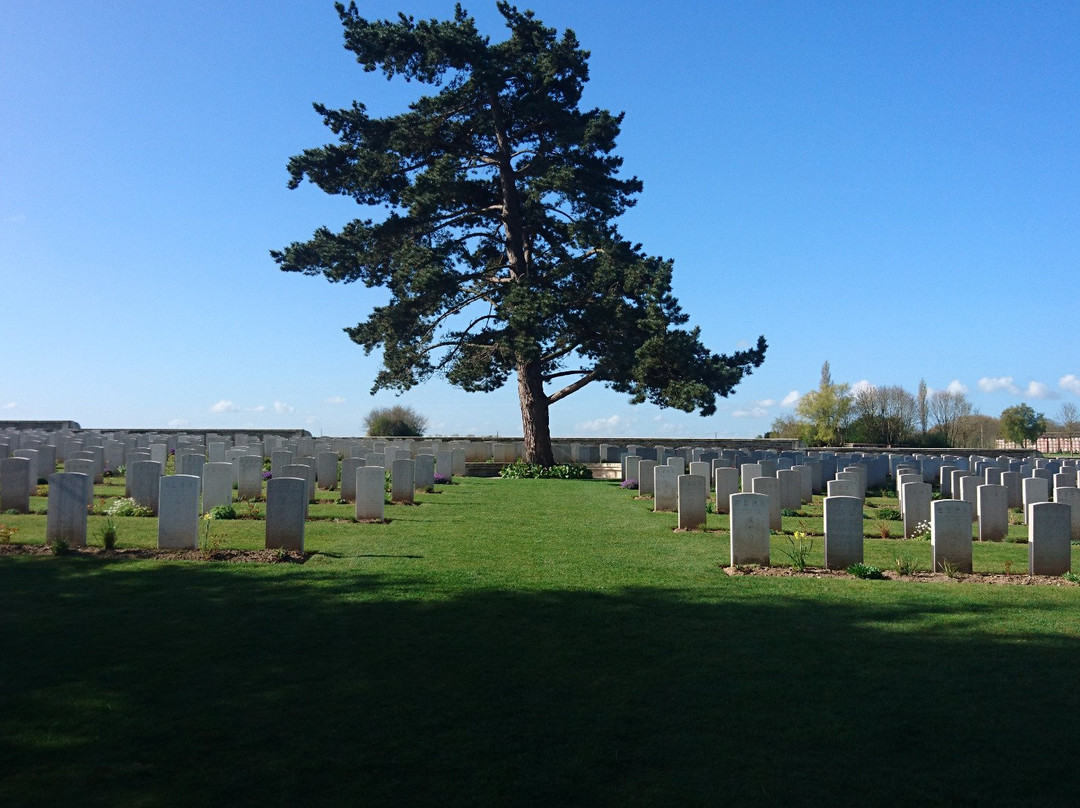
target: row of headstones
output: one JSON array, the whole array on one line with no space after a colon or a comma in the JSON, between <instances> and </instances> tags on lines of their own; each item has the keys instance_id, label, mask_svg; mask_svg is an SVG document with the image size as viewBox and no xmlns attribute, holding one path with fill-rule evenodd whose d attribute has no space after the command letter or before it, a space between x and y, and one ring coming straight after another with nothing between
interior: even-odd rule
<instances>
[{"instance_id":1,"label":"row of headstones","mask_svg":"<svg viewBox=\"0 0 1080 808\"><path fill-rule=\"evenodd\" d=\"M1071 571L1070 507L1061 503L1040 503L1032 506L1028 529L1029 574L1058 576ZM960 572L972 573L972 508L970 502L959 500L939 500L932 503L930 514L930 529L933 571L944 571L949 564ZM738 493L730 496L730 565L770 564L769 497L753 493ZM824 500L824 546L825 568L844 569L863 560L864 541L863 524L863 500L857 497L827 496Z\"/></svg>"},{"instance_id":2,"label":"row of headstones","mask_svg":"<svg viewBox=\"0 0 1080 808\"><path fill-rule=\"evenodd\" d=\"M1011 460L1002 457L994 461L976 456L971 457L849 453L837 454L827 452L783 453L770 457L770 452L722 451L717 459L714 453L694 451L694 456L711 463L711 469L700 473L707 475L719 467L732 467L741 469L742 491L749 492L749 481L758 476L777 477L779 471L791 470L801 465L810 467L810 491L804 491L803 499L808 501L810 493L825 493L825 484L831 480L855 479L850 474L859 474L860 496L864 496L867 488L885 488L891 479L896 480L900 472L918 474L923 482L936 482L944 465L945 477L943 485L948 496L948 473L953 469L962 469L965 475L969 467L977 467L981 475L984 467ZM1012 461L1015 468L1026 473L1030 467L1032 476L1050 477L1052 473L1060 469L1062 474L1054 478L1064 485L1077 477L1075 463L1036 458L1027 462ZM649 486L648 473L640 474L639 463L647 458L641 455L623 455L623 479L640 477L642 485ZM672 452L656 447L660 457L659 464L671 463L678 464L681 456L685 461L686 451Z\"/></svg>"},{"instance_id":3,"label":"row of headstones","mask_svg":"<svg viewBox=\"0 0 1080 808\"><path fill-rule=\"evenodd\" d=\"M241 433L231 436L209 433L204 435L112 432L47 432L35 430L19 431L10 429L0 434L0 459L21 450L33 450L48 446L54 451L53 462L62 462L70 455L83 451L96 451L95 461L97 472L132 463L129 452L150 451L154 460L162 463L169 454L193 451L205 456L209 462L230 461L229 452L257 453L269 460L274 451L284 449L299 457L312 457L321 451L333 451L344 457L362 456L366 453L383 451L384 447L392 447L412 458L421 453L434 454L440 451L460 449L468 462L498 461L509 462L525 454L522 442L475 440L352 438L317 439L309 436L287 438L277 435L258 436ZM463 468L456 473L465 474Z\"/></svg>"},{"instance_id":4,"label":"row of headstones","mask_svg":"<svg viewBox=\"0 0 1080 808\"><path fill-rule=\"evenodd\" d=\"M265 545L267 549L304 550L304 530L311 498L311 475L304 471L311 466L288 466L284 476L268 480L266 486ZM207 511L205 486L206 478L182 474L157 477L157 489L154 498L158 520L158 546L162 549L198 549L200 488L203 490L203 512ZM77 472L59 472L49 476L49 484L46 538L48 542L64 540L74 547L86 546L88 516L86 501L93 482L89 474ZM352 488L356 520L361 521L384 521L386 468L379 466L356 465L354 469ZM395 502L412 502L418 487L417 461L406 458L394 459L391 471L391 499Z\"/></svg>"},{"instance_id":5,"label":"row of headstones","mask_svg":"<svg viewBox=\"0 0 1080 808\"><path fill-rule=\"evenodd\" d=\"M1008 513L1011 508L1022 508L1024 525L1030 523L1031 509L1035 504L1051 502L1051 490L1054 502L1070 507L1070 535L1072 541L1080 541L1080 471L1075 464L1052 461L1061 471L1053 471L1054 467L1023 463L1015 470L1009 470L998 465L981 461L975 465L975 472L945 464L940 468L941 498L967 502L971 507L972 520L978 522L978 538L983 541L1001 541L1007 536L1009 524ZM900 465L897 470L897 488L906 536L912 536L919 525L931 521L932 485L923 481L919 470Z\"/></svg>"},{"instance_id":6,"label":"row of headstones","mask_svg":"<svg viewBox=\"0 0 1080 808\"><path fill-rule=\"evenodd\" d=\"M203 456L194 452L178 455L176 474L199 477L204 513L217 506L232 502L233 487L237 486L237 498L241 500L253 499L261 495L263 482L263 460L260 454L240 454L225 462L207 462ZM328 490L336 490L340 479L342 499L350 502L355 499L355 477L357 468L368 465L392 468L399 457L396 451L388 446L383 453L370 453L365 457L348 457L339 464L337 452L322 452L315 458L297 458L282 450L274 452L272 476L295 476L308 480L309 499L314 499L316 486ZM39 474L33 457L8 457L0 461L0 511L12 510L23 513L29 512L29 499L35 490ZM158 481L164 474L164 460L152 460L150 453L132 452L125 476L126 494L158 514ZM414 462L417 487L427 491L434 486L436 471L451 480L455 469L464 467L463 450L445 450L435 455L419 454ZM64 462L64 471L87 474L95 484L101 482L91 458L71 457ZM87 505L92 501L92 486L87 493Z\"/></svg>"},{"instance_id":7,"label":"row of headstones","mask_svg":"<svg viewBox=\"0 0 1080 808\"><path fill-rule=\"evenodd\" d=\"M744 464L740 470L724 466L713 468L707 461L690 462L688 470L681 457L672 457L662 466L651 460L641 460L636 463L639 482L639 494L654 498L654 512L677 511L679 529L696 529L705 525L710 488L715 491L716 512L729 513L730 496L740 492L740 472L743 491L766 496L769 529L780 530L782 526L782 510L795 509L812 499L812 469L810 465L802 465L789 469L777 470L774 477L761 476L758 464ZM857 472L851 472L852 479L843 481L854 496L856 487L861 484ZM842 496L843 492L830 481L830 496ZM710 486L710 470L714 484Z\"/></svg>"},{"instance_id":8,"label":"row of headstones","mask_svg":"<svg viewBox=\"0 0 1080 808\"><path fill-rule=\"evenodd\" d=\"M761 464L743 464L740 470L703 462L689 463L689 474L682 458L675 456L662 465L631 456L628 468L639 473L639 492L654 495L654 511L678 511L678 529L695 529L705 526L710 470L715 482L717 513L729 512L731 497L738 494L741 474L742 491L765 496L768 530L781 530L783 510L811 500L815 460L788 470L775 470L766 463L766 470L775 472L775 477L755 476L763 470ZM1080 489L1067 487L1058 491L1055 500L1065 508L1055 518L1044 514L1040 535L1044 536L1043 546L1059 546L1061 541L1080 540ZM903 466L898 466L902 494L901 505L905 523L905 535L912 536L923 517L933 528L932 492L930 484L911 479ZM980 540L1003 540L1008 531L1008 515L1003 486L983 486L978 489L982 506L979 513ZM863 507L866 487L866 467L859 464L836 473L836 479L827 481L828 499L848 499L858 502L857 516L859 552L861 557ZM967 500L950 500L962 502L969 517L966 529L968 551L967 572L970 568L971 523L975 516L975 507ZM1063 535L1055 534L1063 512L1065 523ZM1041 501L1025 506L1029 510ZM651 477L651 485L641 485Z\"/></svg>"},{"instance_id":9,"label":"row of headstones","mask_svg":"<svg viewBox=\"0 0 1080 808\"><path fill-rule=\"evenodd\" d=\"M649 453L642 447L630 447L642 453L621 456L623 479L647 479L648 475L639 472L639 464L646 461L662 465L683 463L684 468L693 462L709 464L710 472L718 468L738 468L744 481L744 491L749 491L749 480L756 476L777 477L779 471L789 471L801 466L809 466L812 493L823 493L825 484L850 465L863 466L863 487L881 487L886 485L890 466L886 455L869 455L860 453L838 454L827 452L791 452L727 450L713 451L694 449L671 450L659 446Z\"/></svg>"}]
</instances>

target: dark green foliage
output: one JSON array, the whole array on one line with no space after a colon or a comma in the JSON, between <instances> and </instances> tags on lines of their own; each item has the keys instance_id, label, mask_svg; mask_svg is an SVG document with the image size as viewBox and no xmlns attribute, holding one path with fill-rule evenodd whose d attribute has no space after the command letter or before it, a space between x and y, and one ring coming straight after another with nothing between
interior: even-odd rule
<instances>
[{"instance_id":1,"label":"dark green foliage","mask_svg":"<svg viewBox=\"0 0 1080 808\"><path fill-rule=\"evenodd\" d=\"M364 419L364 426L369 436L407 437L419 437L423 435L428 425L428 419L410 407L396 405L391 407L373 409Z\"/></svg>"},{"instance_id":2,"label":"dark green foliage","mask_svg":"<svg viewBox=\"0 0 1080 808\"><path fill-rule=\"evenodd\" d=\"M879 508L877 512L877 516L879 519L890 520L902 520L902 514L898 510L891 508Z\"/></svg>"},{"instance_id":3,"label":"dark green foliage","mask_svg":"<svg viewBox=\"0 0 1080 808\"><path fill-rule=\"evenodd\" d=\"M361 102L345 109L315 108L339 141L292 157L289 166L291 188L307 179L328 193L347 196L362 206L384 208L379 218L359 218L335 233L326 228L271 255L283 270L387 289L391 298L346 333L368 352L381 347L384 362L372 388L403 391L437 374L467 391L492 391L518 376L527 460L553 465L547 407L595 380L629 396L633 400L712 415L717 401L764 360L765 340L731 355L712 354L700 341L671 292L672 262L648 254L620 234L612 222L632 205L642 183L635 177L619 177L622 160L613 153L623 117L602 109L579 109L589 57L569 30L561 35L505 2L497 4L511 36L493 45L459 6L452 20L369 21L355 7L338 6L347 45L364 69L433 86L435 92L412 103L407 112L372 119Z\"/></svg>"},{"instance_id":4,"label":"dark green foliage","mask_svg":"<svg viewBox=\"0 0 1080 808\"><path fill-rule=\"evenodd\" d=\"M857 578L870 579L884 579L883 571L879 568L875 566L866 564L860 562L851 565L847 568L847 572Z\"/></svg>"},{"instance_id":5,"label":"dark green foliage","mask_svg":"<svg viewBox=\"0 0 1080 808\"><path fill-rule=\"evenodd\" d=\"M210 519L227 520L236 519L237 515L234 506L229 504L212 507L209 511L208 515Z\"/></svg>"},{"instance_id":6,"label":"dark green foliage","mask_svg":"<svg viewBox=\"0 0 1080 808\"><path fill-rule=\"evenodd\" d=\"M1048 430L1045 416L1041 413L1036 413L1026 402L1003 410L1000 417L1000 427L1003 438L1023 446L1034 441Z\"/></svg>"},{"instance_id":7,"label":"dark green foliage","mask_svg":"<svg viewBox=\"0 0 1080 808\"><path fill-rule=\"evenodd\" d=\"M547 466L518 460L506 466L500 470L500 477L511 479L536 478L549 479L592 479L592 473L588 467L577 463L562 464Z\"/></svg>"}]
</instances>

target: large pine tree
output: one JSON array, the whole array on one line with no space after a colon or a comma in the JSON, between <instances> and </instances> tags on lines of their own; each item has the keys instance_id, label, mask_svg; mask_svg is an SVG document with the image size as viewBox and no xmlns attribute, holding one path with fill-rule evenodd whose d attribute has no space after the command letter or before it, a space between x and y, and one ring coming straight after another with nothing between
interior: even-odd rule
<instances>
[{"instance_id":1,"label":"large pine tree","mask_svg":"<svg viewBox=\"0 0 1080 808\"><path fill-rule=\"evenodd\" d=\"M338 7L347 45L364 69L433 86L438 92L421 98L399 115L372 119L360 102L340 111L314 105L339 140L290 159L291 188L307 179L329 193L350 196L360 205L383 207L380 217L355 220L336 233L320 227L310 240L271 253L282 269L388 289L392 299L346 333L369 352L381 345L384 364L372 387L405 390L437 373L469 392L496 390L516 374L528 461L552 464L548 406L596 381L631 396L631 401L714 414L717 395L725 396L765 358L766 342L728 356L709 352L671 294L671 262L650 255L621 236L614 223L642 188L638 179L619 177L622 160L613 153L622 117L601 109L579 110L589 57L569 30L559 36L528 13L499 2L510 38L493 45L459 5L452 21L365 20L353 4Z\"/></svg>"}]
</instances>

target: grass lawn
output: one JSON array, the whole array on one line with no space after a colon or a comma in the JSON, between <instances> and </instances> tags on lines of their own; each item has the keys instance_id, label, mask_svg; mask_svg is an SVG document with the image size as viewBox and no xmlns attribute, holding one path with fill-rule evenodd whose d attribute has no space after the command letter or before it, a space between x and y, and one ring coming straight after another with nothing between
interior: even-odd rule
<instances>
[{"instance_id":1,"label":"grass lawn","mask_svg":"<svg viewBox=\"0 0 1080 808\"><path fill-rule=\"evenodd\" d=\"M80 556L0 556L0 805L586 805L902 804L939 805L1072 804L1080 660L1080 588L726 576L726 519L710 514L708 532L675 533L675 514L658 514L612 482L464 479L408 506L387 506L388 524L351 524L348 505L312 505L305 546L316 553L305 565L168 562ZM975 545L975 569L1026 571L1025 544ZM226 547L262 547L262 521L212 522L212 537ZM900 549L929 564L929 542L867 539L866 561L889 568ZM156 519L118 518L120 546L155 546ZM45 516L3 516L18 541L43 541ZM805 517L785 517L785 530L819 529L820 517L808 506ZM90 542L104 517L93 516ZM818 538L810 563L822 561Z\"/></svg>"}]
</instances>

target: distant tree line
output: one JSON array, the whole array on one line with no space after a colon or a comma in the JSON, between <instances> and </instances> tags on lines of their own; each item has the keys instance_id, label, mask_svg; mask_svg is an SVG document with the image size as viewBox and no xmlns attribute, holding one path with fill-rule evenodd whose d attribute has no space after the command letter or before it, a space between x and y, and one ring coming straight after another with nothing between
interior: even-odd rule
<instances>
[{"instance_id":1,"label":"distant tree line","mask_svg":"<svg viewBox=\"0 0 1080 808\"><path fill-rule=\"evenodd\" d=\"M958 446L993 449L1000 438L1022 445L1030 444L1047 431L1059 431L1070 437L1080 435L1080 414L1074 404L1063 404L1056 423L1024 403L1005 409L998 418L979 413L963 391L930 390L922 379L915 394L897 385L861 386L853 392L849 384L833 382L829 362L824 362L819 385L800 399L793 414L777 417L764 437L801 439L808 446L837 446L850 443L931 448Z\"/></svg>"}]
</instances>

